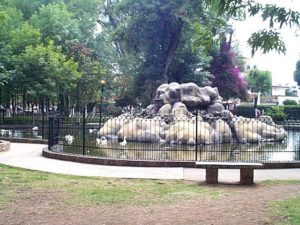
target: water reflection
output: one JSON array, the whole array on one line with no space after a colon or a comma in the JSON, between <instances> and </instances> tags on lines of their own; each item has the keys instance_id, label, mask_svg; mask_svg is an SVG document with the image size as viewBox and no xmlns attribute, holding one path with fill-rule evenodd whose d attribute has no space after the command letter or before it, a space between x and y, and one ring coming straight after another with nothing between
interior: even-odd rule
<instances>
[{"instance_id":1,"label":"water reflection","mask_svg":"<svg viewBox=\"0 0 300 225\"><path fill-rule=\"evenodd\" d=\"M116 140L109 140L107 146L101 148L96 146L95 137L86 138L86 144L85 153L90 156L94 156L112 159L146 160L181 161L196 161L194 159L208 161L225 161L274 162L279 162L300 161L300 156L299 148L300 144L300 132L290 131L289 130L287 140L281 143L272 143L246 144L229 144L207 145L198 145L196 150L196 146L163 144L155 143L139 143L129 142L125 148L120 146L119 142ZM82 154L82 140L78 137L72 146L64 145L64 151L68 153Z\"/></svg>"},{"instance_id":2,"label":"water reflection","mask_svg":"<svg viewBox=\"0 0 300 225\"><path fill-rule=\"evenodd\" d=\"M0 139L1 137L8 138L29 138L38 139L42 139L41 132L42 131L33 131L30 129L11 129L7 130L5 129L1 129L0 132ZM45 136L46 138L46 135Z\"/></svg>"},{"instance_id":3,"label":"water reflection","mask_svg":"<svg viewBox=\"0 0 300 225\"><path fill-rule=\"evenodd\" d=\"M97 132L90 133L86 131L85 142L86 147L85 150L85 155L114 159L147 160L178 161L195 161L195 159L199 160L214 161L240 161L281 162L300 161L300 131L288 131L287 139L282 143L239 144L198 145L196 150L196 145L175 145L155 143L138 143L128 142L125 148L121 147L118 140L108 140L107 146L101 148L96 145ZM80 129L62 130L61 135L60 142L62 145L52 150L56 151L63 151L72 154L83 154L82 144L83 145L82 131L81 133ZM41 131L32 131L31 129L17 130L6 130L2 129L0 132L0 137L11 138L30 138L41 139ZM71 146L65 143L64 136L70 133L74 135L75 139Z\"/></svg>"}]
</instances>

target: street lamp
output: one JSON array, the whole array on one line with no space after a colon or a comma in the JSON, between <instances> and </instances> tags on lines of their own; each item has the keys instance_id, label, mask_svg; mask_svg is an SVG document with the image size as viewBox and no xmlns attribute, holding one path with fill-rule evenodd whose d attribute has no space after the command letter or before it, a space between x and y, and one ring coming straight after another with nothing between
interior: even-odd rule
<instances>
[{"instance_id":1,"label":"street lamp","mask_svg":"<svg viewBox=\"0 0 300 225\"><path fill-rule=\"evenodd\" d=\"M102 115L103 101L103 97L104 87L106 83L106 82L105 80L101 80L100 82L101 88L100 105L100 109L99 107L100 113L99 122L99 126L101 129Z\"/></svg>"}]
</instances>

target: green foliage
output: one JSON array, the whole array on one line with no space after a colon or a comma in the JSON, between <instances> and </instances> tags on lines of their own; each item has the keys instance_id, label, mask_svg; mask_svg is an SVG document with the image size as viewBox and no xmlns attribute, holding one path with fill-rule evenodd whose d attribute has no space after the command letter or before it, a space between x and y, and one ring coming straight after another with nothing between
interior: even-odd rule
<instances>
[{"instance_id":1,"label":"green foliage","mask_svg":"<svg viewBox=\"0 0 300 225\"><path fill-rule=\"evenodd\" d=\"M124 93L126 102L148 104L155 94L155 90L162 82L194 82L201 86L208 85L212 75L208 70L212 56L212 50L216 49L222 42L225 34L230 34L229 18L242 19L248 10L252 16L261 12L263 19L269 22L270 30L264 30L251 37L250 42L255 51L261 48L266 52L273 48L284 53L284 47L275 28L276 24L280 27L287 25L299 24L299 13L272 5L265 5L257 4L251 1L219 0L190 1L144 0L34 0L28 1L18 0L0 0L0 82L2 94L0 99L10 103L13 97L18 96L18 101L24 103L36 103L47 99L66 108L98 100L99 90L99 79L110 81L105 88L105 94L113 99L120 98ZM242 57L234 63L242 69ZM119 80L126 80L126 84L120 84ZM228 74L239 74L231 70Z\"/></svg>"},{"instance_id":2,"label":"green foliage","mask_svg":"<svg viewBox=\"0 0 300 225\"><path fill-rule=\"evenodd\" d=\"M181 82L185 81L195 81L199 84L206 84L210 75L208 72L198 72L207 68L207 57L203 52L203 47L193 47L194 35L194 31L197 27L194 22L205 17L203 4L199 2L173 1L167 1L153 0L149 1L141 0L135 1L129 0L127 1L111 2L105 8L105 14L109 19L109 23L104 20L99 22L109 28L119 55L121 59L121 73L133 76L134 78L133 82L135 91L138 96L146 94L143 98L143 101L146 105L154 96L155 90L161 83L175 81ZM183 75L186 78L182 79Z\"/></svg>"},{"instance_id":3,"label":"green foliage","mask_svg":"<svg viewBox=\"0 0 300 225\"><path fill-rule=\"evenodd\" d=\"M266 115L270 116L274 119L272 120L278 121L282 121L286 119L286 114L284 112L284 108L280 106L271 106L271 107L266 109Z\"/></svg>"},{"instance_id":4,"label":"green foliage","mask_svg":"<svg viewBox=\"0 0 300 225\"><path fill-rule=\"evenodd\" d=\"M255 69L250 70L247 76L248 86L251 90L252 92L256 92L256 93L260 92L265 95L270 93L272 88L272 77L270 72L268 71L262 71L255 68Z\"/></svg>"},{"instance_id":5,"label":"green foliage","mask_svg":"<svg viewBox=\"0 0 300 225\"><path fill-rule=\"evenodd\" d=\"M297 105L297 102L295 100L291 100L287 99L283 101L283 104L286 105Z\"/></svg>"},{"instance_id":6,"label":"green foliage","mask_svg":"<svg viewBox=\"0 0 300 225\"><path fill-rule=\"evenodd\" d=\"M17 70L15 78L15 85L23 91L26 90L31 98L42 97L55 97L57 92L66 92L75 87L76 80L82 75L77 71L78 65L73 59L67 59L60 49L55 46L52 40L46 45L40 44L35 47L31 46L27 46L24 53L15 57L16 67Z\"/></svg>"},{"instance_id":7,"label":"green foliage","mask_svg":"<svg viewBox=\"0 0 300 225\"><path fill-rule=\"evenodd\" d=\"M25 21L22 25L15 29L11 31L11 44L13 53L16 54L23 52L27 46L35 46L40 43L41 39L41 34L39 30L33 27L26 22Z\"/></svg>"},{"instance_id":8,"label":"green foliage","mask_svg":"<svg viewBox=\"0 0 300 225\"><path fill-rule=\"evenodd\" d=\"M59 3L55 4L42 5L39 9L37 13L36 11L32 16L30 20L30 24L39 29L42 35L44 42L47 42L49 39L54 40L55 43L59 45L65 45L70 41L76 39L78 35L78 25L72 17L73 16L71 12L67 10L67 6L63 3Z\"/></svg>"},{"instance_id":9,"label":"green foliage","mask_svg":"<svg viewBox=\"0 0 300 225\"><path fill-rule=\"evenodd\" d=\"M300 17L300 13L287 8L278 6L275 4L266 4L264 5L251 0L243 1L245 0L208 0L207 3L213 5L219 15L226 15L229 17L241 18L245 18L248 13L251 16L257 15L261 15L263 21L269 20L269 29L265 29L252 34L248 41L249 44L252 48L252 56L259 49L266 53L271 50L275 50L281 53L285 53L286 48L284 43L280 37L280 33L276 31L276 25L280 30L284 25L291 27L294 25L299 27Z\"/></svg>"},{"instance_id":10,"label":"green foliage","mask_svg":"<svg viewBox=\"0 0 300 225\"><path fill-rule=\"evenodd\" d=\"M296 70L294 72L294 80L298 83L296 84L300 85L300 60L298 60L296 64Z\"/></svg>"},{"instance_id":11,"label":"green foliage","mask_svg":"<svg viewBox=\"0 0 300 225\"><path fill-rule=\"evenodd\" d=\"M29 0L31 1L25 0L9 0L9 2L8 4L12 7L14 7L22 12L24 18L27 20L39 9L42 5L46 5L53 2L60 2L60 0Z\"/></svg>"},{"instance_id":12,"label":"green foliage","mask_svg":"<svg viewBox=\"0 0 300 225\"><path fill-rule=\"evenodd\" d=\"M272 50L275 50L280 53L285 53L286 49L285 45L280 36L280 33L276 31L272 30L262 30L252 34L250 38L248 39L248 43L252 48L252 57L258 49L261 49L264 54L267 53Z\"/></svg>"}]
</instances>

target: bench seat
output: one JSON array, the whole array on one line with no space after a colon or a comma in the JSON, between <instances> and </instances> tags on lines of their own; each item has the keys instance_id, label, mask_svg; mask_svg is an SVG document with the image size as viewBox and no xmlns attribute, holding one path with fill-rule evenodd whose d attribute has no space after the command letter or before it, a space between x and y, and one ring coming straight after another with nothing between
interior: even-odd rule
<instances>
[{"instance_id":1,"label":"bench seat","mask_svg":"<svg viewBox=\"0 0 300 225\"><path fill-rule=\"evenodd\" d=\"M218 182L218 169L240 169L240 184L247 185L252 185L254 182L254 169L262 168L263 164L262 163L242 162L214 162L202 161L198 161L196 162L195 163L195 167L198 168L205 168L206 170L206 183L211 184L217 184Z\"/></svg>"}]
</instances>

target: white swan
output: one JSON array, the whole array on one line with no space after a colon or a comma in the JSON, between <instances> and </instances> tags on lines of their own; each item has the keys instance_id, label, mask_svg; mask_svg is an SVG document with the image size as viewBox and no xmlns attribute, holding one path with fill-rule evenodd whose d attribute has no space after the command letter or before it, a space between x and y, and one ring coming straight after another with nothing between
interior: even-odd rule
<instances>
[{"instance_id":1,"label":"white swan","mask_svg":"<svg viewBox=\"0 0 300 225\"><path fill-rule=\"evenodd\" d=\"M65 136L65 139L68 145L71 145L73 143L74 137L74 136L68 134L68 135Z\"/></svg>"},{"instance_id":2,"label":"white swan","mask_svg":"<svg viewBox=\"0 0 300 225\"><path fill-rule=\"evenodd\" d=\"M124 138L122 142L120 142L120 146L125 147L126 147L127 144L126 137L125 135Z\"/></svg>"},{"instance_id":3,"label":"white swan","mask_svg":"<svg viewBox=\"0 0 300 225\"><path fill-rule=\"evenodd\" d=\"M98 129L89 129L89 134L91 134L98 131L96 130Z\"/></svg>"},{"instance_id":4,"label":"white swan","mask_svg":"<svg viewBox=\"0 0 300 225\"><path fill-rule=\"evenodd\" d=\"M99 147L103 146L107 146L107 140L105 136L100 137L102 138L96 138L96 146Z\"/></svg>"},{"instance_id":5,"label":"white swan","mask_svg":"<svg viewBox=\"0 0 300 225\"><path fill-rule=\"evenodd\" d=\"M38 127L36 126L32 128L32 131L38 131Z\"/></svg>"}]
</instances>

